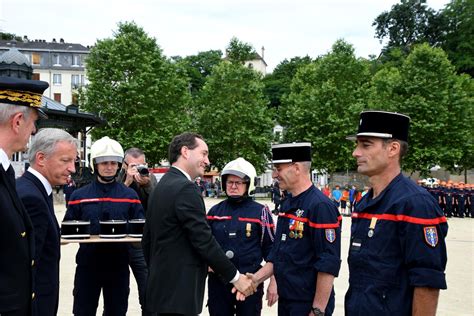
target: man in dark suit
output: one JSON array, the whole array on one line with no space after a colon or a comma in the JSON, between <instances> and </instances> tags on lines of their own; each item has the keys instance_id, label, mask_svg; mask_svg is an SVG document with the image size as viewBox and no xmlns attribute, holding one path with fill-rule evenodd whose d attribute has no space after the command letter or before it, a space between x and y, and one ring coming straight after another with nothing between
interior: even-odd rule
<instances>
[{"instance_id":1,"label":"man in dark suit","mask_svg":"<svg viewBox=\"0 0 474 316\"><path fill-rule=\"evenodd\" d=\"M47 82L12 78L8 77L0 77L0 255L0 315L5 316L22 316L31 314L31 302L35 295L32 291L31 283L32 279L34 243L33 226L17 194L15 187L15 173L9 160L15 152L25 151L30 135L36 131L35 122L40 114L44 116L41 107L41 97L43 92L48 86Z\"/></svg>"},{"instance_id":2,"label":"man in dark suit","mask_svg":"<svg viewBox=\"0 0 474 316\"><path fill-rule=\"evenodd\" d=\"M65 184L70 174L75 172L75 161L77 154L77 140L63 130L52 128L46 128L39 131L34 137L29 150L30 167L17 182L16 186L18 194L22 201L29 215L34 227L35 243L35 254L34 258L36 270L33 276L33 281L36 298L33 302L33 316L53 316L57 314L59 295L59 270L60 248L60 232L58 223L54 212L53 203L52 186Z\"/></svg>"},{"instance_id":3,"label":"man in dark suit","mask_svg":"<svg viewBox=\"0 0 474 316\"><path fill-rule=\"evenodd\" d=\"M146 220L145 230L142 242L145 257L149 270L145 304L147 309L160 315L198 315L202 310L202 306L208 265L220 276L224 282L232 282L235 288L246 295L254 293L256 288L252 281L245 276L240 274L224 253L214 238L206 220L205 206L199 190L193 181L197 177L202 177L206 168L209 164L208 153L208 148L201 136L193 133L184 133L175 137L169 146L169 160L173 167L164 175L151 195Z\"/></svg>"}]
</instances>

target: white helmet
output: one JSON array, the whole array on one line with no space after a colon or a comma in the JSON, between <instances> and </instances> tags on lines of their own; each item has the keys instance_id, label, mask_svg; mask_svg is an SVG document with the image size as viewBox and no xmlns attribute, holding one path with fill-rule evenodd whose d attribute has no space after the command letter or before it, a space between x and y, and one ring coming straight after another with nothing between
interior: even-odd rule
<instances>
[{"instance_id":1,"label":"white helmet","mask_svg":"<svg viewBox=\"0 0 474 316\"><path fill-rule=\"evenodd\" d=\"M94 174L94 165L102 162L111 161L117 161L120 165L123 161L124 153L122 146L116 141L106 136L93 143L91 147L90 155L91 163L91 170Z\"/></svg>"},{"instance_id":2,"label":"white helmet","mask_svg":"<svg viewBox=\"0 0 474 316\"><path fill-rule=\"evenodd\" d=\"M255 189L255 185L256 171L253 165L249 162L243 158L240 157L226 164L221 173L223 190L226 191L226 179L228 175L234 175L239 177L243 179L248 183L247 194L249 195L253 195Z\"/></svg>"}]
</instances>

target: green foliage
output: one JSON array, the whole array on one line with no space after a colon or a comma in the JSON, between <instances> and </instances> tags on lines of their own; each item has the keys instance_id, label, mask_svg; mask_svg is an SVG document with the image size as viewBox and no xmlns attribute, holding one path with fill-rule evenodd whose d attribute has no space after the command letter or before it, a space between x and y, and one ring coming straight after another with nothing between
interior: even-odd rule
<instances>
[{"instance_id":1,"label":"green foliage","mask_svg":"<svg viewBox=\"0 0 474 316\"><path fill-rule=\"evenodd\" d=\"M299 69L292 83L289 97L285 98L280 108L282 117L281 123L284 127L284 141L308 141L312 143L313 149L313 168L321 170L325 170L330 173L353 168L355 163L351 156L353 144L345 140L346 136L354 133L357 125L358 115L366 103L367 84L370 79L370 66L366 61L355 59L353 46L342 40L338 40L333 46L331 52L310 64Z\"/></svg>"},{"instance_id":2,"label":"green foliage","mask_svg":"<svg viewBox=\"0 0 474 316\"><path fill-rule=\"evenodd\" d=\"M474 1L470 0L452 0L441 13L443 19L445 24L441 47L447 52L449 58L459 71L468 74L472 77L474 76Z\"/></svg>"},{"instance_id":3,"label":"green foliage","mask_svg":"<svg viewBox=\"0 0 474 316\"><path fill-rule=\"evenodd\" d=\"M410 52L410 48L413 44L427 42L433 45L439 42L442 26L442 20L435 11L426 5L426 0L401 0L401 2L392 6L391 10L381 13L374 21L372 26L375 26L376 38L382 40L388 38L388 42L385 48L388 49L395 47L400 48L406 52Z\"/></svg>"},{"instance_id":4,"label":"green foliage","mask_svg":"<svg viewBox=\"0 0 474 316\"><path fill-rule=\"evenodd\" d=\"M195 96L202 88L204 84L206 79L211 73L213 68L217 65L222 61L222 51L218 50L208 50L210 51L200 52L196 55L186 56L185 58L181 58L177 60L179 66L185 69L185 71L190 83L190 90L192 95Z\"/></svg>"},{"instance_id":5,"label":"green foliage","mask_svg":"<svg viewBox=\"0 0 474 316\"><path fill-rule=\"evenodd\" d=\"M228 60L232 63L244 64L247 61L254 59L257 53L250 43L246 43L241 41L235 37L233 37L228 45L226 49L226 56Z\"/></svg>"},{"instance_id":6,"label":"green foliage","mask_svg":"<svg viewBox=\"0 0 474 316\"><path fill-rule=\"evenodd\" d=\"M98 138L106 135L119 141L125 149L132 146L141 148L146 152L149 163L158 163L161 159L166 158L168 145L174 135L188 129L190 125L190 118L188 106L190 98L187 92L187 81L178 75L178 68L163 56L161 51L154 38L150 38L142 29L132 22L118 23L118 30L112 38L99 40L91 50L87 62L87 73L90 83L81 99L83 108L88 111L100 113L108 122L106 127L93 129L93 137Z\"/></svg>"},{"instance_id":7,"label":"green foliage","mask_svg":"<svg viewBox=\"0 0 474 316\"><path fill-rule=\"evenodd\" d=\"M267 108L267 101L263 94L263 84L258 73L237 63L222 63L214 67L212 74L208 78L198 97L196 107L199 132L204 136L209 147L211 164L221 169L228 162L238 157L242 157L248 160L254 165L258 172L264 171L270 151L270 144L272 137L272 113Z\"/></svg>"},{"instance_id":8,"label":"green foliage","mask_svg":"<svg viewBox=\"0 0 474 316\"><path fill-rule=\"evenodd\" d=\"M19 42L23 42L23 38L20 36L18 36L15 34L14 33L0 32L0 40L15 40Z\"/></svg>"},{"instance_id":9,"label":"green foliage","mask_svg":"<svg viewBox=\"0 0 474 316\"><path fill-rule=\"evenodd\" d=\"M446 54L440 48L431 48L427 43L415 47L399 69L393 68L386 68L380 71L374 76L370 90L369 108L401 112L411 116L410 138L409 143L410 147L408 155L404 161L403 168L408 171L419 171L423 174L428 173L430 168L438 164L452 170L454 164L461 164L462 157L472 156L472 144L474 125L472 90L473 84L465 77L460 77L455 74L454 68L447 58ZM471 142L471 149L465 145Z\"/></svg>"},{"instance_id":10,"label":"green foliage","mask_svg":"<svg viewBox=\"0 0 474 316\"><path fill-rule=\"evenodd\" d=\"M311 59L308 55L304 57L295 57L290 60L286 59L276 66L276 67L272 73L266 76L263 80L265 86L264 91L265 94L270 101L270 106L276 108L280 106L282 98L290 93L291 82L296 74L298 69L303 66L311 63Z\"/></svg>"}]
</instances>

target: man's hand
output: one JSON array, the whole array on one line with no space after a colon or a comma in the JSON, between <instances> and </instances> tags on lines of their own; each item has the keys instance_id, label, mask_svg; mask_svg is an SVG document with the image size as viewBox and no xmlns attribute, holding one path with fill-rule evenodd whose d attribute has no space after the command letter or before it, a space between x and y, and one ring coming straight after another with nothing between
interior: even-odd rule
<instances>
[{"instance_id":1,"label":"man's hand","mask_svg":"<svg viewBox=\"0 0 474 316\"><path fill-rule=\"evenodd\" d=\"M137 168L137 164L133 163L129 163L128 166L126 173L126 178L124 182L125 186L129 186L134 182L136 182L139 186L144 187L142 186L147 186L150 184L150 180L149 176L141 176L138 171Z\"/></svg>"},{"instance_id":2,"label":"man's hand","mask_svg":"<svg viewBox=\"0 0 474 316\"><path fill-rule=\"evenodd\" d=\"M270 282L267 288L266 298L267 302L267 305L270 307L275 304L278 300L277 284L275 279L273 275L270 279Z\"/></svg>"},{"instance_id":3,"label":"man's hand","mask_svg":"<svg viewBox=\"0 0 474 316\"><path fill-rule=\"evenodd\" d=\"M240 275L239 279L235 282L233 283L234 287L232 290L232 293L236 293L236 296L237 300L244 300L247 296L251 295L256 292L257 286L257 284L247 275Z\"/></svg>"}]
</instances>

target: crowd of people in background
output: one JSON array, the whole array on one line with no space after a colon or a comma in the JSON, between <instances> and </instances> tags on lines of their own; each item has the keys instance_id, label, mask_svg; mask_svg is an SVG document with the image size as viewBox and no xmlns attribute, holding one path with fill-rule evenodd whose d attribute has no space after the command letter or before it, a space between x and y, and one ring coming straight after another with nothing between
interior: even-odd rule
<instances>
[{"instance_id":1,"label":"crowd of people in background","mask_svg":"<svg viewBox=\"0 0 474 316\"><path fill-rule=\"evenodd\" d=\"M474 189L473 191L474 184L470 184L462 182L454 182L451 180L434 182L433 185L419 179L418 184L428 190L438 203L440 207L443 211L446 217L457 217L461 218L468 217L474 218L474 212L473 199Z\"/></svg>"}]
</instances>

